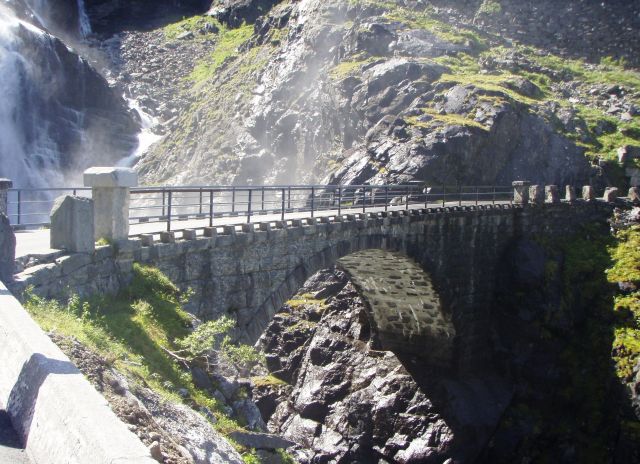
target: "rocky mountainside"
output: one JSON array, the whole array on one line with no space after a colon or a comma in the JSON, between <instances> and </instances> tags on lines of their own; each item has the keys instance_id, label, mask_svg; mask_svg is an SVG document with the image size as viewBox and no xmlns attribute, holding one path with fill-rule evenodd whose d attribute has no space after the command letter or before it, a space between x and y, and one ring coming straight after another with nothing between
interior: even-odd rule
<instances>
[{"instance_id":1,"label":"rocky mountainside","mask_svg":"<svg viewBox=\"0 0 640 464\"><path fill-rule=\"evenodd\" d=\"M425 181L436 183L505 184L518 177L549 183L628 184L617 158L618 148L639 144L640 77L632 70L622 69L623 58L633 67L637 53L637 6L627 2L594 2L574 0L561 7L551 2L540 6L520 1L381 2L377 1L243 1L217 3L205 14L145 32L129 31L118 36L124 52L116 59L120 85L147 102L148 109L163 119L158 131L167 135L137 165L148 183L232 183L339 182L343 183ZM576 33L585 39L573 46ZM578 61L575 57L587 58L593 63Z\"/></svg>"}]
</instances>

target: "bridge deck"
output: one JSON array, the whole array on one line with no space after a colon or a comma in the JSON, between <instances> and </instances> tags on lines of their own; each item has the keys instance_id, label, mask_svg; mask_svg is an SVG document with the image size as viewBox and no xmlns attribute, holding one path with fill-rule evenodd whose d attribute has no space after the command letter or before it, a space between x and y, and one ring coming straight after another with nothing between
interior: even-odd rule
<instances>
[{"instance_id":1,"label":"bridge deck","mask_svg":"<svg viewBox=\"0 0 640 464\"><path fill-rule=\"evenodd\" d=\"M50 237L48 229L16 231L16 258L32 255L46 255L59 251L50 248ZM130 235L134 236L142 234L158 234L166 230L166 222L131 224ZM209 219L172 220L172 231L201 228L209 226ZM214 218L213 226L239 225L247 223L246 216L239 216ZM252 223L267 222L273 222L281 220L281 213L276 214L254 215L250 218ZM307 212L287 213L285 217L286 220L309 218L311 213ZM445 206L467 206L476 205L476 201L452 201L446 202ZM315 211L314 217L328 217L338 215L338 210ZM342 208L341 215L362 213L362 207L355 208ZM375 207L368 206L365 212L370 213L385 211L385 206ZM395 211L407 209L405 204L386 207L388 211ZM415 203L409 204L409 209L424 207L424 203ZM429 207L443 206L442 203L436 204L430 203ZM492 204L492 201L480 202L479 205ZM509 203L502 201L496 203Z\"/></svg>"}]
</instances>

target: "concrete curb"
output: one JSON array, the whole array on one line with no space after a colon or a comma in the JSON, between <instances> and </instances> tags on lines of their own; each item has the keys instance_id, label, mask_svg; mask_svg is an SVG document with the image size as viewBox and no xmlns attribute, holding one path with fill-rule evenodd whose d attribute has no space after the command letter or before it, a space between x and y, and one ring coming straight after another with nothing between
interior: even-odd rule
<instances>
[{"instance_id":1,"label":"concrete curb","mask_svg":"<svg viewBox=\"0 0 640 464\"><path fill-rule=\"evenodd\" d=\"M82 374L31 318L22 306L0 281L0 358L2 362L2 370L0 374L0 407L6 409L16 430L22 439L27 453L34 464L90 463L101 464L132 463L149 464L156 463L151 457L148 450L132 432L114 414L106 401L91 385Z\"/></svg>"}]
</instances>

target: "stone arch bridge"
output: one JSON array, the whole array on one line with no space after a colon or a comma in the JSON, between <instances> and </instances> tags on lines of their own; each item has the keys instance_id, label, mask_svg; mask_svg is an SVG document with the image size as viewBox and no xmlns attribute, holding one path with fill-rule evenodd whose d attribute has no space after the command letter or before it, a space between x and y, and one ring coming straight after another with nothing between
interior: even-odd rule
<instances>
[{"instance_id":1,"label":"stone arch bridge","mask_svg":"<svg viewBox=\"0 0 640 464\"><path fill-rule=\"evenodd\" d=\"M364 292L382 341L387 347L425 354L437 364L448 364L456 350L472 347L478 331L487 318L486 312L494 294L496 269L506 249L516 239L526 237L560 237L574 232L580 225L606 221L614 205L600 200L578 201L528 205L491 205L417 209L338 216L205 229L187 234L173 243L151 243L136 239L96 248L94 252L63 255L29 268L16 276L11 288L18 296L30 284L41 297L64 298L70 288L81 295L116 292L129 282L134 262L157 266L182 288L195 290L189 309L203 319L212 319L224 314L232 314L237 320L241 338L252 342L258 339L278 309L317 271L339 263Z\"/></svg>"}]
</instances>

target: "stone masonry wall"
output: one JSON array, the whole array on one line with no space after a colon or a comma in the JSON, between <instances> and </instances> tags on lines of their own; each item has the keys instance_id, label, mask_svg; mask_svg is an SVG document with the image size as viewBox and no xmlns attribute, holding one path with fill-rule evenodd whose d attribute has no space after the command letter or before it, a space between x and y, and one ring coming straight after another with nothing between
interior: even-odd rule
<instances>
[{"instance_id":1,"label":"stone masonry wall","mask_svg":"<svg viewBox=\"0 0 640 464\"><path fill-rule=\"evenodd\" d=\"M52 262L31 267L16 276L11 288L19 297L28 285L33 286L35 293L44 297L65 299L72 291L82 296L116 292L130 282L133 262L156 266L183 289L192 288L195 293L187 308L202 319L212 319L228 313L237 319L241 337L249 342L257 340L276 311L317 271L335 264L338 259L357 251L376 248L403 252L420 264L431 276L447 318L452 319L457 336L468 341L478 336L487 320L485 312L493 297L495 271L502 255L511 241L518 237L535 235L558 236L569 233L581 224L605 220L611 213L612 205L600 201L584 202L524 207L511 205L437 208L344 216L340 222L334 219L288 221L285 228L272 228L272 224L257 224L249 229L226 228L214 237L198 236L191 240L179 240L175 243L156 243L144 247L138 238L117 246L98 247L95 253L60 256ZM470 352L477 351L472 343L464 343Z\"/></svg>"}]
</instances>

